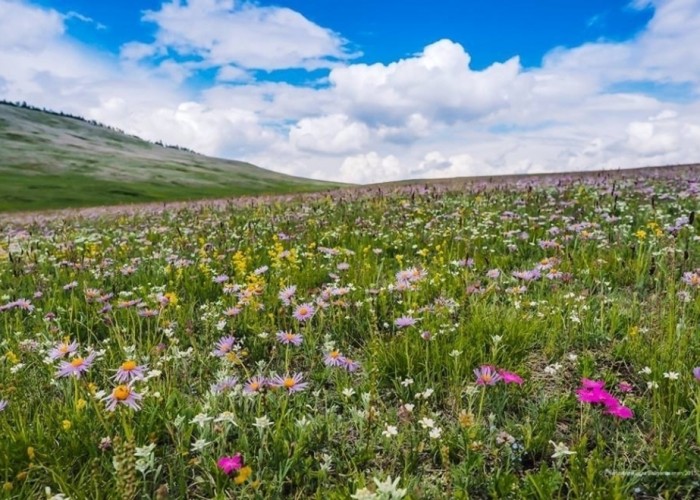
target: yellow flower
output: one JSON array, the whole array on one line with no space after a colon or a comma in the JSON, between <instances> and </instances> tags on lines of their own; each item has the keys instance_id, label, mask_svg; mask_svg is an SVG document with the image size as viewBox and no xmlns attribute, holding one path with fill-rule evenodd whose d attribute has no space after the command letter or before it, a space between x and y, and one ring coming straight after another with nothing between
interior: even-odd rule
<instances>
[{"instance_id":1,"label":"yellow flower","mask_svg":"<svg viewBox=\"0 0 700 500\"><path fill-rule=\"evenodd\" d=\"M638 334L639 330L639 327L637 326L631 326L628 333L630 337L634 337Z\"/></svg>"},{"instance_id":2,"label":"yellow flower","mask_svg":"<svg viewBox=\"0 0 700 500\"><path fill-rule=\"evenodd\" d=\"M252 473L252 470L250 466L246 466L242 468L241 468L238 473L236 477L234 479L235 484L239 485L243 483L249 478Z\"/></svg>"},{"instance_id":3,"label":"yellow flower","mask_svg":"<svg viewBox=\"0 0 700 500\"><path fill-rule=\"evenodd\" d=\"M83 410L87 404L85 400L81 398L77 401L77 405L76 406L78 411Z\"/></svg>"},{"instance_id":4,"label":"yellow flower","mask_svg":"<svg viewBox=\"0 0 700 500\"><path fill-rule=\"evenodd\" d=\"M475 418L473 413L462 410L459 415L458 418L460 426L464 428L470 427L474 424Z\"/></svg>"},{"instance_id":5,"label":"yellow flower","mask_svg":"<svg viewBox=\"0 0 700 500\"><path fill-rule=\"evenodd\" d=\"M639 229L639 230L635 232L635 235L638 239L642 240L646 238L647 234L643 229Z\"/></svg>"},{"instance_id":6,"label":"yellow flower","mask_svg":"<svg viewBox=\"0 0 700 500\"><path fill-rule=\"evenodd\" d=\"M20 471L16 476L16 480L20 481L24 481L26 478L28 474L28 472L26 471Z\"/></svg>"},{"instance_id":7,"label":"yellow flower","mask_svg":"<svg viewBox=\"0 0 700 500\"><path fill-rule=\"evenodd\" d=\"M173 292L167 292L169 293L165 293L164 296L167 300L168 298L169 303L173 305L177 304L178 300L177 295Z\"/></svg>"},{"instance_id":8,"label":"yellow flower","mask_svg":"<svg viewBox=\"0 0 700 500\"><path fill-rule=\"evenodd\" d=\"M27 453L29 460L34 460L35 456L35 449L32 447L28 447L27 449Z\"/></svg>"},{"instance_id":9,"label":"yellow flower","mask_svg":"<svg viewBox=\"0 0 700 500\"><path fill-rule=\"evenodd\" d=\"M3 490L6 492L10 492L13 488L13 483L8 481L3 484Z\"/></svg>"},{"instance_id":10,"label":"yellow flower","mask_svg":"<svg viewBox=\"0 0 700 500\"><path fill-rule=\"evenodd\" d=\"M71 429L72 425L71 421L69 420L63 420L62 422L62 426L63 430L67 431Z\"/></svg>"},{"instance_id":11,"label":"yellow flower","mask_svg":"<svg viewBox=\"0 0 700 500\"><path fill-rule=\"evenodd\" d=\"M15 365L19 363L19 358L14 352L10 351L8 351L5 356L8 361L12 364Z\"/></svg>"}]
</instances>

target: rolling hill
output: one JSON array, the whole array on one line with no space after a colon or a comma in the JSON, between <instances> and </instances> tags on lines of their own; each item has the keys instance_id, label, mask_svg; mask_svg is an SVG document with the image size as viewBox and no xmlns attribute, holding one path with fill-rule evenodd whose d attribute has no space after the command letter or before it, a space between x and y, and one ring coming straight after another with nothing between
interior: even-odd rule
<instances>
[{"instance_id":1,"label":"rolling hill","mask_svg":"<svg viewBox=\"0 0 700 500\"><path fill-rule=\"evenodd\" d=\"M182 149L154 144L114 129L78 118L0 102L0 211L19 211L163 201L187 200L245 195L315 191L336 187L337 184L289 176L260 168L248 163L209 157Z\"/></svg>"}]
</instances>

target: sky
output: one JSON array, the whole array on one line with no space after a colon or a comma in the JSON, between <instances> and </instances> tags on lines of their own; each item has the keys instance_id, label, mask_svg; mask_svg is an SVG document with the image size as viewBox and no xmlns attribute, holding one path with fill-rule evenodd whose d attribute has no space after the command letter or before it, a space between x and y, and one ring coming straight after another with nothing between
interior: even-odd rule
<instances>
[{"instance_id":1,"label":"sky","mask_svg":"<svg viewBox=\"0 0 700 500\"><path fill-rule=\"evenodd\" d=\"M78 114L151 140L188 147L204 154L248 161L265 168L303 177L365 184L402 179L626 168L700 161L700 21L700 0L443 0L436 2L377 0L259 0L132 0L125 2L96 2L92 0L0 0L0 98Z\"/></svg>"}]
</instances>

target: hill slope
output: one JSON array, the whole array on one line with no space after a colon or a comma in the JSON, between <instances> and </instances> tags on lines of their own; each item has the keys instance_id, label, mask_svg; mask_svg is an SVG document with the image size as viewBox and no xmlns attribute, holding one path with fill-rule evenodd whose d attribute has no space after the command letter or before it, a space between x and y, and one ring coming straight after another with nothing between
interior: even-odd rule
<instances>
[{"instance_id":1,"label":"hill slope","mask_svg":"<svg viewBox=\"0 0 700 500\"><path fill-rule=\"evenodd\" d=\"M0 211L11 211L103 205L136 202L181 200L239 195L311 191L333 188L335 184L283 175L242 162L212 158L184 150L160 146L109 128L71 117L0 103Z\"/></svg>"}]
</instances>

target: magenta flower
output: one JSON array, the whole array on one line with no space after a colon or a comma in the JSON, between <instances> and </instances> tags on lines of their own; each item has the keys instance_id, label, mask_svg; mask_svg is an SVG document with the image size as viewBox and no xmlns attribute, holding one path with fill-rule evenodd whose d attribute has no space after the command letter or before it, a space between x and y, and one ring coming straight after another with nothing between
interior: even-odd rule
<instances>
[{"instance_id":1,"label":"magenta flower","mask_svg":"<svg viewBox=\"0 0 700 500\"><path fill-rule=\"evenodd\" d=\"M143 396L133 390L131 386L127 385L119 385L104 399L106 402L106 409L109 411L114 411L119 404L127 406L136 411L141 410L138 401L142 400Z\"/></svg>"},{"instance_id":2,"label":"magenta flower","mask_svg":"<svg viewBox=\"0 0 700 500\"><path fill-rule=\"evenodd\" d=\"M313 305L309 303L305 303L298 306L293 313L293 317L299 321L304 322L309 320L313 317L315 313L315 309Z\"/></svg>"},{"instance_id":3,"label":"magenta flower","mask_svg":"<svg viewBox=\"0 0 700 500\"><path fill-rule=\"evenodd\" d=\"M585 378L583 378L582 381L582 385L583 389L592 390L599 389L603 389L605 382L603 381L596 381Z\"/></svg>"},{"instance_id":4,"label":"magenta flower","mask_svg":"<svg viewBox=\"0 0 700 500\"><path fill-rule=\"evenodd\" d=\"M514 383L519 385L523 384L523 379L518 375L516 373L501 369L499 368L498 373L500 376L502 381L506 384Z\"/></svg>"},{"instance_id":5,"label":"magenta flower","mask_svg":"<svg viewBox=\"0 0 700 500\"><path fill-rule=\"evenodd\" d=\"M303 338L301 334L295 334L291 332L280 331L276 335L277 340L281 343L287 345L291 344L297 346L298 346L303 342Z\"/></svg>"},{"instance_id":6,"label":"magenta flower","mask_svg":"<svg viewBox=\"0 0 700 500\"><path fill-rule=\"evenodd\" d=\"M227 336L220 338L216 345L216 349L212 352L213 356L222 357L228 354L232 350L234 346L236 341L235 337L231 336Z\"/></svg>"},{"instance_id":7,"label":"magenta flower","mask_svg":"<svg viewBox=\"0 0 700 500\"><path fill-rule=\"evenodd\" d=\"M49 356L52 360L56 360L73 354L75 353L77 349L79 344L75 341L71 342L73 343L62 342L57 345L49 352Z\"/></svg>"},{"instance_id":8,"label":"magenta flower","mask_svg":"<svg viewBox=\"0 0 700 500\"><path fill-rule=\"evenodd\" d=\"M606 413L616 417L623 420L630 419L634 417L634 412L629 408L620 404L613 406L608 406L606 412Z\"/></svg>"},{"instance_id":9,"label":"magenta flower","mask_svg":"<svg viewBox=\"0 0 700 500\"><path fill-rule=\"evenodd\" d=\"M128 360L123 362L113 377L114 380L119 383L126 383L144 378L145 365L138 365L134 360Z\"/></svg>"},{"instance_id":10,"label":"magenta flower","mask_svg":"<svg viewBox=\"0 0 700 500\"><path fill-rule=\"evenodd\" d=\"M502 378L499 374L495 369L495 368L489 365L484 365L477 369L474 369L474 373L477 379L476 383L479 385L493 385L497 383Z\"/></svg>"},{"instance_id":11,"label":"magenta flower","mask_svg":"<svg viewBox=\"0 0 700 500\"><path fill-rule=\"evenodd\" d=\"M292 376L288 374L284 376L277 375L270 380L269 385L276 388L283 388L291 394L292 393L302 391L308 387L308 383L303 382L303 376L301 373L297 373Z\"/></svg>"},{"instance_id":12,"label":"magenta flower","mask_svg":"<svg viewBox=\"0 0 700 500\"><path fill-rule=\"evenodd\" d=\"M233 472L237 471L243 467L243 460L241 455L242 454L238 453L232 456L223 456L218 459L217 463L217 467L226 474L229 475Z\"/></svg>"},{"instance_id":13,"label":"magenta flower","mask_svg":"<svg viewBox=\"0 0 700 500\"><path fill-rule=\"evenodd\" d=\"M55 375L58 378L70 376L72 375L78 378L90 368L96 356L95 353L91 353L86 359L79 356L72 359L70 362L62 361Z\"/></svg>"}]
</instances>

